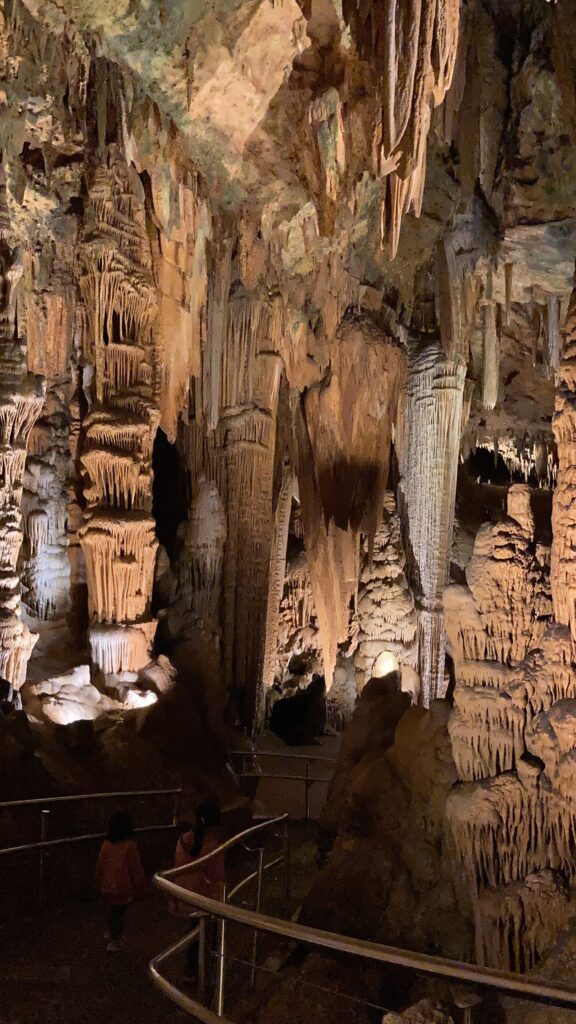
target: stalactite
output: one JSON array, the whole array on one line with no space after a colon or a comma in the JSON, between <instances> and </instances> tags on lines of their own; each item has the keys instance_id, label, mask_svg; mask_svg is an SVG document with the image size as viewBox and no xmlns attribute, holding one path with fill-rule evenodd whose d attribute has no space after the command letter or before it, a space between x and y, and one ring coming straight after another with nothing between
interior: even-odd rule
<instances>
[{"instance_id":1,"label":"stalactite","mask_svg":"<svg viewBox=\"0 0 576 1024\"><path fill-rule=\"evenodd\" d=\"M306 549L324 654L324 667L328 688L331 684L338 643L347 633L350 601L357 588L359 530L368 534L370 549L381 518L382 504L387 479L392 429L396 419L397 402L405 371L405 353L401 347L384 336L370 323L355 317L348 317L342 323L330 347L331 373L318 387L307 389L297 414L298 478Z\"/></svg>"},{"instance_id":2,"label":"stalactite","mask_svg":"<svg viewBox=\"0 0 576 1024\"><path fill-rule=\"evenodd\" d=\"M377 172L390 175L391 212L387 223L393 256L397 250L401 216L412 207L419 216L424 183L427 139L432 107L442 103L451 84L457 53L460 7L458 0L387 0L368 0L361 4L354 0L345 0L343 7L344 19L350 24L354 40L361 56L376 69L382 106L381 120L377 137Z\"/></svg>"},{"instance_id":3,"label":"stalactite","mask_svg":"<svg viewBox=\"0 0 576 1024\"><path fill-rule=\"evenodd\" d=\"M279 304L257 293L248 293L239 288L230 297L225 289L230 273L229 263L215 271L214 285L208 296L208 317L210 348L202 380L202 399L206 417L190 424L188 442L192 480L202 472L209 481L214 481L227 513L227 529L223 573L223 668L228 687L235 687L239 714L246 723L253 724L257 688L261 680L272 525L272 495L277 409L281 365L278 353L280 334ZM216 417L216 430L211 429L212 417ZM230 257L228 242L223 247Z\"/></svg>"},{"instance_id":4,"label":"stalactite","mask_svg":"<svg viewBox=\"0 0 576 1024\"><path fill-rule=\"evenodd\" d=\"M554 295L548 295L547 300L545 318L544 355L544 364L547 374L552 378L558 369L560 357L559 299Z\"/></svg>"},{"instance_id":5,"label":"stalactite","mask_svg":"<svg viewBox=\"0 0 576 1024\"><path fill-rule=\"evenodd\" d=\"M401 488L401 510L410 579L418 600L419 669L421 681L421 699L425 706L444 693L444 657L442 595L447 578L453 524L464 385L466 369L461 359L447 359L437 341L412 354L408 379L404 428L400 442L402 479Z\"/></svg>"},{"instance_id":6,"label":"stalactite","mask_svg":"<svg viewBox=\"0 0 576 1024\"><path fill-rule=\"evenodd\" d=\"M24 481L23 507L25 540L22 563L23 601L29 615L41 621L64 621L70 605L70 566L68 555L66 500L66 481L69 471L69 427L67 414L53 389L49 389L42 418L32 432L30 448L35 452L28 457Z\"/></svg>"},{"instance_id":7,"label":"stalactite","mask_svg":"<svg viewBox=\"0 0 576 1024\"><path fill-rule=\"evenodd\" d=\"M496 324L496 309L494 303L486 303L483 307L483 384L482 399L484 408L490 410L495 409L498 399L500 368L500 344Z\"/></svg>"},{"instance_id":8,"label":"stalactite","mask_svg":"<svg viewBox=\"0 0 576 1024\"><path fill-rule=\"evenodd\" d=\"M513 287L513 278L514 264L511 262L506 262L504 267L505 285L505 304L504 308L505 314L505 321L507 325L510 321L510 318L512 305Z\"/></svg>"}]
</instances>

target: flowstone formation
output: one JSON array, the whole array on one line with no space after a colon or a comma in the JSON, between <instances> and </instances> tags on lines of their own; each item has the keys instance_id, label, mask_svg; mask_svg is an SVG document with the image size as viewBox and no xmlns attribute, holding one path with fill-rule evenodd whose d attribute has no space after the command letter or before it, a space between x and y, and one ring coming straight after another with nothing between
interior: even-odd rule
<instances>
[{"instance_id":1,"label":"flowstone formation","mask_svg":"<svg viewBox=\"0 0 576 1024\"><path fill-rule=\"evenodd\" d=\"M33 426L41 412L44 400L44 383L40 377L28 371L25 339L18 336L18 325L16 291L23 271L22 256L17 249L11 249L7 240L10 234L5 202L5 189L1 186L0 195L0 420L1 442L0 509L0 569L2 580L0 588L0 675L19 691L26 678L28 661L36 639L22 620L20 600L21 589L17 565L23 534L21 502L23 491L27 446Z\"/></svg>"},{"instance_id":2,"label":"flowstone formation","mask_svg":"<svg viewBox=\"0 0 576 1024\"><path fill-rule=\"evenodd\" d=\"M576 686L569 631L553 622L548 565L543 550L536 548L529 487L515 484L508 492L508 516L500 523L480 529L466 573L468 587L450 586L445 595L447 631L457 679L449 728L457 771L463 783L448 799L447 813L456 848L476 897L478 954L487 964L526 970L551 945L571 914L569 892L576 867L572 847L574 823L571 790L564 775L574 755L572 727Z\"/></svg>"}]
</instances>

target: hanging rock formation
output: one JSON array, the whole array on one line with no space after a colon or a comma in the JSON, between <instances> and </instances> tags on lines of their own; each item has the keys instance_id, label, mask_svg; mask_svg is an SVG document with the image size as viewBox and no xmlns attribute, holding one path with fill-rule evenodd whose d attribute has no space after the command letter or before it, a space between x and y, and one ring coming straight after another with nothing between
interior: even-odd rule
<instances>
[{"instance_id":1,"label":"hanging rock formation","mask_svg":"<svg viewBox=\"0 0 576 1024\"><path fill-rule=\"evenodd\" d=\"M387 175L387 194L382 216L386 232L389 232L392 255L396 255L402 215L413 208L417 216L421 212L424 186L427 140L433 106L442 103L451 85L456 60L460 7L458 0L432 0L422 3L417 0L372 0L361 5L354 0L345 0L343 7L344 18L350 23L352 34L362 58L371 62L378 79L378 89L382 103L381 118L374 142L378 172Z\"/></svg>"}]
</instances>

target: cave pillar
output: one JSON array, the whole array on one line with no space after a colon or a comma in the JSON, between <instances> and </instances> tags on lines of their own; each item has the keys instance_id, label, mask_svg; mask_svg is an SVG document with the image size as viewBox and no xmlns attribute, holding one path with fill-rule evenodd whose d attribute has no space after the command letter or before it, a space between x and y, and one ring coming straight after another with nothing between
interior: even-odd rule
<instances>
[{"instance_id":1,"label":"cave pillar","mask_svg":"<svg viewBox=\"0 0 576 1024\"><path fill-rule=\"evenodd\" d=\"M193 481L201 473L214 482L226 513L226 537L222 575L222 668L232 705L239 721L250 730L254 723L258 690L262 676L273 525L273 486L278 400L282 364L278 353L279 307L258 293L239 289L223 304L221 284L215 285L208 304L209 341L203 384L204 412L190 428L189 447L190 469ZM214 361L210 331L219 350L219 359ZM224 308L225 315L216 317L215 310Z\"/></svg>"},{"instance_id":2,"label":"cave pillar","mask_svg":"<svg viewBox=\"0 0 576 1024\"><path fill-rule=\"evenodd\" d=\"M459 356L447 357L438 341L413 345L410 360L400 458L402 478L400 491L403 527L410 580L418 605L418 662L421 685L420 702L427 707L433 699L445 696L444 672L445 651L444 634L443 593L448 577L453 525L466 365Z\"/></svg>"},{"instance_id":3,"label":"cave pillar","mask_svg":"<svg viewBox=\"0 0 576 1024\"><path fill-rule=\"evenodd\" d=\"M18 690L25 681L27 664L36 639L21 618L21 589L17 563L23 536L21 504L27 447L31 431L42 410L45 392L43 378L28 371L26 342L17 336L14 294L22 269L17 252L12 251L2 236L0 243L0 675Z\"/></svg>"},{"instance_id":4,"label":"cave pillar","mask_svg":"<svg viewBox=\"0 0 576 1024\"><path fill-rule=\"evenodd\" d=\"M89 333L85 347L85 359L92 367L92 404L83 422L83 441L80 458L84 479L85 517L79 533L86 566L90 623L89 637L92 659L105 675L139 671L148 661L156 625L149 612L157 545L152 508L152 449L159 418L159 361L155 350L157 302L146 223L144 193L137 172L125 162L114 145L109 147L107 155L94 170L82 248L84 269L81 286L88 313Z\"/></svg>"},{"instance_id":5,"label":"cave pillar","mask_svg":"<svg viewBox=\"0 0 576 1024\"><path fill-rule=\"evenodd\" d=\"M552 425L558 451L558 476L553 498L552 517L553 540L551 558L551 587L555 620L560 624L570 627L573 643L576 642L576 288L572 293L565 325L561 357L556 379L555 411Z\"/></svg>"}]
</instances>

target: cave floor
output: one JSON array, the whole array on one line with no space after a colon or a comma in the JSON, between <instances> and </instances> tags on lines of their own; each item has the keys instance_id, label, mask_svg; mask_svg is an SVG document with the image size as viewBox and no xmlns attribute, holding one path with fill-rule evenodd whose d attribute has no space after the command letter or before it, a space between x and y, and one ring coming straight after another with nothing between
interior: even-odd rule
<instances>
[{"instance_id":1,"label":"cave floor","mask_svg":"<svg viewBox=\"0 0 576 1024\"><path fill-rule=\"evenodd\" d=\"M97 898L69 901L53 911L4 921L0 928L0 1024L161 1024L169 1024L192 1019L157 991L146 974L150 958L181 935L181 924L170 915L162 898L156 892L151 892L131 907L127 919L124 951L114 955L105 950L103 909ZM278 916L291 917L313 882L317 870L315 862L315 824L291 823L292 859L292 900L287 905L283 890L283 875L280 869L270 873L266 881L263 909ZM246 933L230 937L232 954L245 959L251 951L251 936ZM259 943L259 963L274 956L273 943L264 936ZM166 971L176 984L182 976L183 962L175 960ZM230 988L243 984L237 969L236 976L230 978ZM246 889L246 905L253 905L253 890ZM246 978L246 968L240 972Z\"/></svg>"}]
</instances>

